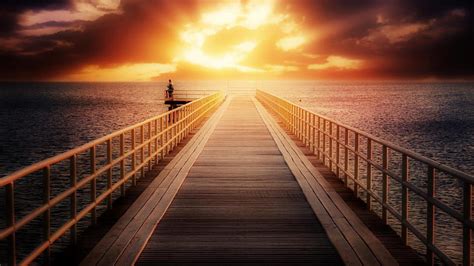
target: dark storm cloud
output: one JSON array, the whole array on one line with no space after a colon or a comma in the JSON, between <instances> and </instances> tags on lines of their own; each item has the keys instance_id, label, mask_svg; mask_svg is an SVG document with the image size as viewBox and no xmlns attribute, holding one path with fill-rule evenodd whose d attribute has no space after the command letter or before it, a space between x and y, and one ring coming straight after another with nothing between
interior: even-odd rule
<instances>
[{"instance_id":1,"label":"dark storm cloud","mask_svg":"<svg viewBox=\"0 0 474 266\"><path fill-rule=\"evenodd\" d=\"M290 8L305 16L308 26L314 25L315 29L327 29L319 41L310 48L314 54L326 55L338 54L361 59L367 62L367 72L377 77L388 78L427 78L431 77L446 78L474 78L473 31L473 1L459 1L445 0L435 1L429 0L413 1L409 0L397 1L393 0L389 1L347 1L337 0L335 1L304 1L294 3ZM402 34L411 30L414 32Z\"/></svg>"},{"instance_id":2,"label":"dark storm cloud","mask_svg":"<svg viewBox=\"0 0 474 266\"><path fill-rule=\"evenodd\" d=\"M47 9L66 8L71 6L70 0L2 0L0 3L0 37L5 36L11 35L18 27L18 17L24 10Z\"/></svg>"},{"instance_id":3,"label":"dark storm cloud","mask_svg":"<svg viewBox=\"0 0 474 266\"><path fill-rule=\"evenodd\" d=\"M112 66L123 63L146 62L168 62L170 55L166 49L166 45L170 46L178 37L175 27L182 18L192 19L197 6L197 1L180 1L154 0L146 1L131 0L122 2L121 14L108 14L90 22L49 22L31 26L28 28L59 25L63 26L72 23L82 23L82 30L68 30L45 36L22 38L20 51L2 50L0 44L0 79L7 80L40 80L60 76L75 70L87 64L91 64L103 66Z\"/></svg>"}]
</instances>

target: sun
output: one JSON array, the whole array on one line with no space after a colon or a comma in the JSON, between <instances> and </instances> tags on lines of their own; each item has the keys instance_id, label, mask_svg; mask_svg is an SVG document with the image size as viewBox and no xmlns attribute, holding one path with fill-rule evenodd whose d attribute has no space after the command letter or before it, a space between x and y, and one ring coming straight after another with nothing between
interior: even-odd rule
<instances>
[{"instance_id":1,"label":"sun","mask_svg":"<svg viewBox=\"0 0 474 266\"><path fill-rule=\"evenodd\" d=\"M253 0L244 4L239 1L228 2L202 13L199 22L185 25L180 35L181 39L184 43L181 54L175 58L175 62L185 62L217 70L226 69L232 69L244 72L258 72L263 70L241 64L258 45L261 41L256 34L251 38L243 36L241 41L230 46L226 44L225 53L214 54L208 51L205 51L204 46L208 38L222 31L240 27L250 31L259 31L261 27L273 23L278 22L278 15L273 14L274 8L274 1L269 1Z\"/></svg>"}]
</instances>

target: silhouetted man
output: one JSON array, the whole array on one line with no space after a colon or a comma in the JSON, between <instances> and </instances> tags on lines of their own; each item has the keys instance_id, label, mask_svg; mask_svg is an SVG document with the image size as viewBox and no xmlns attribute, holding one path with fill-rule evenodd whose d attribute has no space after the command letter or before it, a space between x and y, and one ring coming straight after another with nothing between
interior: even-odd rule
<instances>
[{"instance_id":1,"label":"silhouetted man","mask_svg":"<svg viewBox=\"0 0 474 266\"><path fill-rule=\"evenodd\" d=\"M169 84L168 84L166 92L167 92L167 98L173 98L174 87L173 86L171 79L169 80Z\"/></svg>"}]
</instances>

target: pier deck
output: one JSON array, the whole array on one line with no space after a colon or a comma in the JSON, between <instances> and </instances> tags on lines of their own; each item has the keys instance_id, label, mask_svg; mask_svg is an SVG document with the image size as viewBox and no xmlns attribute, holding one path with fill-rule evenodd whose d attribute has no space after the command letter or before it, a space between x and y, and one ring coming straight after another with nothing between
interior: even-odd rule
<instances>
[{"instance_id":1,"label":"pier deck","mask_svg":"<svg viewBox=\"0 0 474 266\"><path fill-rule=\"evenodd\" d=\"M143 193L137 201L83 261L82 265L180 263L314 263L364 265L397 265L396 261L383 245L347 206L328 184L291 139L283 131L259 103L249 96L239 96L228 99Z\"/></svg>"},{"instance_id":2,"label":"pier deck","mask_svg":"<svg viewBox=\"0 0 474 266\"><path fill-rule=\"evenodd\" d=\"M287 262L340 263L340 258L306 200L301 189L289 169L252 101L248 98L234 98L221 118L206 145L191 169L182 186L139 257L138 264L157 263L200 263L223 262L230 263L257 262L264 263Z\"/></svg>"}]
</instances>

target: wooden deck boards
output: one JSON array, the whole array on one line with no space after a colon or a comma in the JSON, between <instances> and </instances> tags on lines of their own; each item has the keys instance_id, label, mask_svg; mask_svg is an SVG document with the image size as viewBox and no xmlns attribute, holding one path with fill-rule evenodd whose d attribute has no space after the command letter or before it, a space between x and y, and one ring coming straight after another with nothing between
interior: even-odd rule
<instances>
[{"instance_id":1,"label":"wooden deck boards","mask_svg":"<svg viewBox=\"0 0 474 266\"><path fill-rule=\"evenodd\" d=\"M240 97L233 100L188 175L181 188L151 237L137 262L138 264L197 263L311 263L340 264L341 260L305 198L302 191L287 166L275 143L252 102L250 97Z\"/></svg>"}]
</instances>

